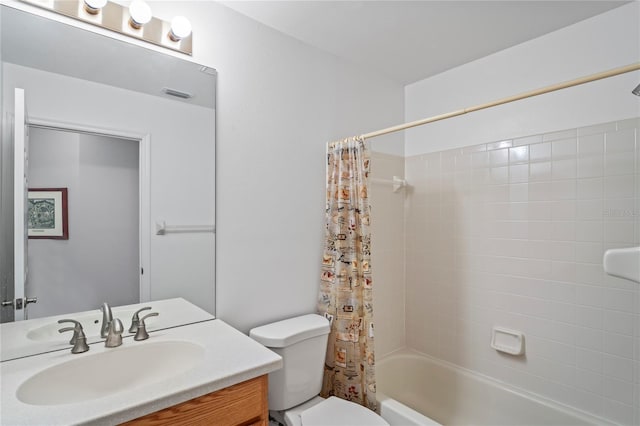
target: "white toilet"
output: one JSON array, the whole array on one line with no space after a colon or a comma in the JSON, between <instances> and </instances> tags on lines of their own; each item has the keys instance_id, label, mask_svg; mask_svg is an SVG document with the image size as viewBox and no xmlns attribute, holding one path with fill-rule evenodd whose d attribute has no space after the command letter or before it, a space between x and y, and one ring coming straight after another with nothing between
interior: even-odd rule
<instances>
[{"instance_id":1,"label":"white toilet","mask_svg":"<svg viewBox=\"0 0 640 426\"><path fill-rule=\"evenodd\" d=\"M269 409L276 414L284 412L283 421L289 426L366 426L389 425L384 419L372 411L358 404L333 397L325 399L318 396L322 386L324 363L330 324L324 317L314 314L309 314L269 324L250 330L249 336L283 357L283 368L269 374L269 388L268 393Z\"/></svg>"}]
</instances>

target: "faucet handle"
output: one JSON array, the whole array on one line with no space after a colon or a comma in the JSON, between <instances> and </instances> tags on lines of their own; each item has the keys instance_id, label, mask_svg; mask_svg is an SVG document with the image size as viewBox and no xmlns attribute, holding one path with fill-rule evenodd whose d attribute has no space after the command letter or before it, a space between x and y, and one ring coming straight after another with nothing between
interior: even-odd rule
<instances>
[{"instance_id":1,"label":"faucet handle","mask_svg":"<svg viewBox=\"0 0 640 426\"><path fill-rule=\"evenodd\" d=\"M88 351L89 347L86 342L86 336L83 330L81 323L77 321L70 319L62 319L58 321L59 324L68 323L72 323L75 325L72 327L65 327L58 330L60 334L61 333L73 330L74 334L72 338L69 342L69 344L73 345L71 352L75 354L78 353L82 353Z\"/></svg>"},{"instance_id":2,"label":"faucet handle","mask_svg":"<svg viewBox=\"0 0 640 426\"><path fill-rule=\"evenodd\" d=\"M129 329L129 333L136 333L140 322L139 315L139 313L143 311L153 309L150 307L143 307L134 313L132 317L132 321L131 325Z\"/></svg>"},{"instance_id":3,"label":"faucet handle","mask_svg":"<svg viewBox=\"0 0 640 426\"><path fill-rule=\"evenodd\" d=\"M108 334L105 343L105 347L119 347L122 343L122 335L124 328L122 323L120 319L116 318L109 323Z\"/></svg>"},{"instance_id":4,"label":"faucet handle","mask_svg":"<svg viewBox=\"0 0 640 426\"><path fill-rule=\"evenodd\" d=\"M145 319L149 318L150 317L157 316L160 314L156 312L152 313L150 313L144 316L140 319L139 325L137 329L136 335L134 336L134 340L138 341L143 340L145 340L149 338L149 334L146 330Z\"/></svg>"}]
</instances>

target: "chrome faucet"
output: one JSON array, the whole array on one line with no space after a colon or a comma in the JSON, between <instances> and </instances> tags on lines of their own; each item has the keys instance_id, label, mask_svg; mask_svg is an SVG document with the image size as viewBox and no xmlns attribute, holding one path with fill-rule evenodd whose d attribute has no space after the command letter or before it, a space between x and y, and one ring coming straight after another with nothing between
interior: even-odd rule
<instances>
[{"instance_id":1,"label":"chrome faucet","mask_svg":"<svg viewBox=\"0 0 640 426\"><path fill-rule=\"evenodd\" d=\"M102 310L103 316L101 328L101 338L107 338L110 324L113 319L111 308L107 302L105 302L100 309Z\"/></svg>"},{"instance_id":2,"label":"chrome faucet","mask_svg":"<svg viewBox=\"0 0 640 426\"><path fill-rule=\"evenodd\" d=\"M89 350L86 340L86 336L84 333L81 323L77 321L69 319L62 319L58 321L59 324L68 323L72 323L75 325L72 327L67 327L57 330L61 333L69 331L74 331L74 334L72 338L69 342L73 347L70 353L76 354L85 352Z\"/></svg>"}]
</instances>

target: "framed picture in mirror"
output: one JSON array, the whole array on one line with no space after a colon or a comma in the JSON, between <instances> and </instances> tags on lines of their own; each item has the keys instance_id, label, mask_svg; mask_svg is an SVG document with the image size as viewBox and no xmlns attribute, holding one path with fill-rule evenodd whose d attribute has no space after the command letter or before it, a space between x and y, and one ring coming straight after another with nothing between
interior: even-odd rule
<instances>
[{"instance_id":1,"label":"framed picture in mirror","mask_svg":"<svg viewBox=\"0 0 640 426\"><path fill-rule=\"evenodd\" d=\"M67 198L68 192L67 188L29 188L28 193L28 239L61 239L66 240L69 238L68 225L68 203Z\"/></svg>"}]
</instances>

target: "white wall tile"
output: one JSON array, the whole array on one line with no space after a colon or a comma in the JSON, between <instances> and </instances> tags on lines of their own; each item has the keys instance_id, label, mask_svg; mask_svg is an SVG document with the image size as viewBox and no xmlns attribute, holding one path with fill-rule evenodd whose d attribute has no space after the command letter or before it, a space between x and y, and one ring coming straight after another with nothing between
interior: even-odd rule
<instances>
[{"instance_id":1,"label":"white wall tile","mask_svg":"<svg viewBox=\"0 0 640 426\"><path fill-rule=\"evenodd\" d=\"M637 292L621 290L604 287L605 291L603 291L603 307L614 310L630 313L637 312L638 308L637 304L637 300L635 296Z\"/></svg>"},{"instance_id":2,"label":"white wall tile","mask_svg":"<svg viewBox=\"0 0 640 426\"><path fill-rule=\"evenodd\" d=\"M563 221L574 220L576 217L576 210L577 206L575 201L571 200L565 200L561 201L556 201L552 202L552 219L558 221Z\"/></svg>"},{"instance_id":3,"label":"white wall tile","mask_svg":"<svg viewBox=\"0 0 640 426\"><path fill-rule=\"evenodd\" d=\"M575 158L555 160L552 160L552 175L553 179L566 179L575 178L577 175L577 161Z\"/></svg>"},{"instance_id":4,"label":"white wall tile","mask_svg":"<svg viewBox=\"0 0 640 426\"><path fill-rule=\"evenodd\" d=\"M529 203L528 211L529 221L529 235L531 239L540 240L550 240L552 233L551 228L552 224L550 221L550 203L540 203L540 205L531 205L535 203Z\"/></svg>"},{"instance_id":5,"label":"white wall tile","mask_svg":"<svg viewBox=\"0 0 640 426\"><path fill-rule=\"evenodd\" d=\"M576 221L566 220L568 221L556 221L552 222L552 231L553 239L557 241L561 241L572 242L576 240Z\"/></svg>"},{"instance_id":6,"label":"white wall tile","mask_svg":"<svg viewBox=\"0 0 640 426\"><path fill-rule=\"evenodd\" d=\"M552 159L554 160L568 158L575 158L577 153L577 141L574 137L570 139L558 140L552 142Z\"/></svg>"},{"instance_id":7,"label":"white wall tile","mask_svg":"<svg viewBox=\"0 0 640 426\"><path fill-rule=\"evenodd\" d=\"M496 184L505 184L509 182L509 166L503 166L501 167L491 167L490 172L490 177L491 183Z\"/></svg>"},{"instance_id":8,"label":"white wall tile","mask_svg":"<svg viewBox=\"0 0 640 426\"><path fill-rule=\"evenodd\" d=\"M635 169L635 160L633 152L628 153L626 152L613 152L611 153L606 153L604 161L604 174L609 176L613 175L630 174L634 173Z\"/></svg>"},{"instance_id":9,"label":"white wall tile","mask_svg":"<svg viewBox=\"0 0 640 426\"><path fill-rule=\"evenodd\" d=\"M528 191L529 201L550 201L552 198L552 182L545 181L541 182L528 182Z\"/></svg>"},{"instance_id":10,"label":"white wall tile","mask_svg":"<svg viewBox=\"0 0 640 426\"><path fill-rule=\"evenodd\" d=\"M509 163L512 164L529 163L529 145L525 145L521 146L509 148Z\"/></svg>"},{"instance_id":11,"label":"white wall tile","mask_svg":"<svg viewBox=\"0 0 640 426\"><path fill-rule=\"evenodd\" d=\"M577 178L583 178L598 177L603 176L604 172L604 158L601 156L588 156L584 157L578 157L577 162Z\"/></svg>"},{"instance_id":12,"label":"white wall tile","mask_svg":"<svg viewBox=\"0 0 640 426\"><path fill-rule=\"evenodd\" d=\"M602 330L604 322L604 311L602 308L577 304L575 310L574 323L579 326ZM579 304L583 299L578 299ZM583 294L579 297L585 297Z\"/></svg>"},{"instance_id":13,"label":"white wall tile","mask_svg":"<svg viewBox=\"0 0 640 426\"><path fill-rule=\"evenodd\" d=\"M540 162L538 163L531 163L529 169L529 181L543 181L550 180L552 175L551 170L551 162Z\"/></svg>"},{"instance_id":14,"label":"white wall tile","mask_svg":"<svg viewBox=\"0 0 640 426\"><path fill-rule=\"evenodd\" d=\"M632 425L637 424L634 420L633 407L630 406L611 399L605 398L603 401L603 416L621 425Z\"/></svg>"},{"instance_id":15,"label":"white wall tile","mask_svg":"<svg viewBox=\"0 0 640 426\"><path fill-rule=\"evenodd\" d=\"M605 150L605 154L614 153L633 153L635 150L635 128L627 128L625 129L613 132L609 132L605 134L606 139Z\"/></svg>"},{"instance_id":16,"label":"white wall tile","mask_svg":"<svg viewBox=\"0 0 640 426\"><path fill-rule=\"evenodd\" d=\"M591 199L589 200L577 200L576 205L576 219L581 220L602 220L603 216L603 212L604 204L603 200L599 199ZM617 206L612 205L612 209Z\"/></svg>"},{"instance_id":17,"label":"white wall tile","mask_svg":"<svg viewBox=\"0 0 640 426\"><path fill-rule=\"evenodd\" d=\"M577 185L575 179L569 179L565 180L554 180L552 183L552 200L569 200L576 199L577 191Z\"/></svg>"},{"instance_id":18,"label":"white wall tile","mask_svg":"<svg viewBox=\"0 0 640 426\"><path fill-rule=\"evenodd\" d=\"M607 176L604 179L604 194L605 198L633 198L635 194L635 176L631 174L627 175Z\"/></svg>"},{"instance_id":19,"label":"white wall tile","mask_svg":"<svg viewBox=\"0 0 640 426\"><path fill-rule=\"evenodd\" d=\"M569 129L571 130L566 130L550 133L544 134L543 137L543 141L551 141L563 139L574 138L577 136L577 129Z\"/></svg>"},{"instance_id":20,"label":"white wall tile","mask_svg":"<svg viewBox=\"0 0 640 426\"><path fill-rule=\"evenodd\" d=\"M487 150L496 150L510 147L513 145L512 140L504 140L502 141L494 142L486 144Z\"/></svg>"},{"instance_id":21,"label":"white wall tile","mask_svg":"<svg viewBox=\"0 0 640 426\"><path fill-rule=\"evenodd\" d=\"M509 163L509 148L499 149L493 150L489 152L489 163L492 167L506 165Z\"/></svg>"},{"instance_id":22,"label":"white wall tile","mask_svg":"<svg viewBox=\"0 0 640 426\"><path fill-rule=\"evenodd\" d=\"M575 282L576 278L576 268L574 262L570 262L560 261L555 260L551 262L551 277L554 281ZM572 299L566 301L574 302L574 298L570 298ZM560 285L557 282L556 285Z\"/></svg>"},{"instance_id":23,"label":"white wall tile","mask_svg":"<svg viewBox=\"0 0 640 426\"><path fill-rule=\"evenodd\" d=\"M613 132L618 129L617 122L612 123L598 124L592 126L582 127L578 128L578 140L584 139L584 136L593 135L599 136L601 138L605 133L609 132Z\"/></svg>"},{"instance_id":24,"label":"white wall tile","mask_svg":"<svg viewBox=\"0 0 640 426\"><path fill-rule=\"evenodd\" d=\"M608 243L628 243L630 244L634 242L634 231L635 223L631 221L617 221L615 222L605 222L604 227L604 241Z\"/></svg>"},{"instance_id":25,"label":"white wall tile","mask_svg":"<svg viewBox=\"0 0 640 426\"><path fill-rule=\"evenodd\" d=\"M588 370L593 372L602 374L604 370L604 357L608 356L598 351L594 351L582 348L576 348L576 366L581 369Z\"/></svg>"},{"instance_id":26,"label":"white wall tile","mask_svg":"<svg viewBox=\"0 0 640 426\"><path fill-rule=\"evenodd\" d=\"M548 143L542 143L529 146L530 158L530 162L551 161L551 143L547 142Z\"/></svg>"},{"instance_id":27,"label":"white wall tile","mask_svg":"<svg viewBox=\"0 0 640 426\"><path fill-rule=\"evenodd\" d=\"M577 189L577 193L576 195L578 199L600 199L604 197L604 179L601 177L594 178L583 178L577 179L576 185Z\"/></svg>"},{"instance_id":28,"label":"white wall tile","mask_svg":"<svg viewBox=\"0 0 640 426\"><path fill-rule=\"evenodd\" d=\"M485 168L490 166L490 153L486 151L475 152L471 153L471 162L472 168Z\"/></svg>"},{"instance_id":29,"label":"white wall tile","mask_svg":"<svg viewBox=\"0 0 640 426\"><path fill-rule=\"evenodd\" d=\"M601 264L604 253L603 246L601 242L575 242L575 258L576 262L584 263L588 263Z\"/></svg>"},{"instance_id":30,"label":"white wall tile","mask_svg":"<svg viewBox=\"0 0 640 426\"><path fill-rule=\"evenodd\" d=\"M633 346L634 342L632 337L611 333L603 333L603 352L620 357L631 359L633 359Z\"/></svg>"},{"instance_id":31,"label":"white wall tile","mask_svg":"<svg viewBox=\"0 0 640 426\"><path fill-rule=\"evenodd\" d=\"M634 393L633 384L628 381L624 381L609 377L605 377L603 385L603 394L605 397L626 405L632 406L634 402Z\"/></svg>"},{"instance_id":32,"label":"white wall tile","mask_svg":"<svg viewBox=\"0 0 640 426\"><path fill-rule=\"evenodd\" d=\"M604 383L604 376L589 370L585 370L579 369L577 371L575 383L577 388L594 393L598 394L602 394L602 391Z\"/></svg>"},{"instance_id":33,"label":"white wall tile","mask_svg":"<svg viewBox=\"0 0 640 426\"><path fill-rule=\"evenodd\" d=\"M633 314L619 311L608 310L604 310L604 331L632 336L634 333L634 324L636 320Z\"/></svg>"},{"instance_id":34,"label":"white wall tile","mask_svg":"<svg viewBox=\"0 0 640 426\"><path fill-rule=\"evenodd\" d=\"M597 156L602 157L604 150L604 146L605 136L604 132L596 132L586 135L579 135L578 140L578 148L577 153L579 157L592 156ZM580 134L580 128L579 131Z\"/></svg>"},{"instance_id":35,"label":"white wall tile","mask_svg":"<svg viewBox=\"0 0 640 426\"><path fill-rule=\"evenodd\" d=\"M576 242L602 242L604 238L604 225L602 221L575 221L576 237Z\"/></svg>"},{"instance_id":36,"label":"white wall tile","mask_svg":"<svg viewBox=\"0 0 640 426\"><path fill-rule=\"evenodd\" d=\"M529 172L529 164L517 164L509 166L509 182L511 183L528 182Z\"/></svg>"},{"instance_id":37,"label":"white wall tile","mask_svg":"<svg viewBox=\"0 0 640 426\"><path fill-rule=\"evenodd\" d=\"M508 186L509 192L509 197L508 201L513 202L525 202L529 200L529 183L517 183L515 184L511 184Z\"/></svg>"},{"instance_id":38,"label":"white wall tile","mask_svg":"<svg viewBox=\"0 0 640 426\"><path fill-rule=\"evenodd\" d=\"M530 136L514 139L513 142L513 146L530 145L536 144L540 144L542 141L542 135L532 135L534 136Z\"/></svg>"}]
</instances>

